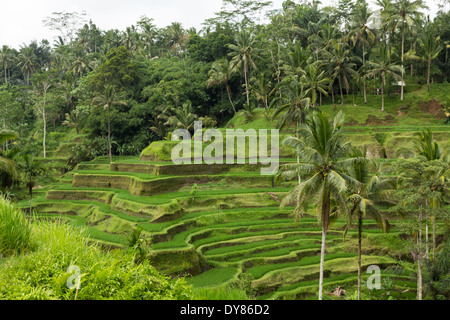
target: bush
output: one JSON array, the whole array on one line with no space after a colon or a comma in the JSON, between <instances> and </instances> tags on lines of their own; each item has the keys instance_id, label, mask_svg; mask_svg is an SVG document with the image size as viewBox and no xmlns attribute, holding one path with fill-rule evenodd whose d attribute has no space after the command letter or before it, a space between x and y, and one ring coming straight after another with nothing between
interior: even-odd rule
<instances>
[{"instance_id":1,"label":"bush","mask_svg":"<svg viewBox=\"0 0 450 320\"><path fill-rule=\"evenodd\" d=\"M174 300L191 299L193 295L191 288L185 282L184 278L172 279L161 275L146 261L140 264L135 264L135 254L118 250L111 251L106 254L86 236L85 231L59 222L52 222L40 221L33 224L32 238L36 246L35 250L27 254L0 260L0 299L14 300L21 299L49 299L66 300L70 299L91 300L101 300L105 299L120 300L152 300L169 299ZM75 274L67 272L70 266L76 266L79 273ZM68 285L77 283L76 279L80 279L79 291L75 286Z\"/></svg>"},{"instance_id":2,"label":"bush","mask_svg":"<svg viewBox=\"0 0 450 320\"><path fill-rule=\"evenodd\" d=\"M24 252L30 245L31 226L24 214L20 209L15 207L11 202L0 194L0 254L4 257Z\"/></svg>"}]
</instances>

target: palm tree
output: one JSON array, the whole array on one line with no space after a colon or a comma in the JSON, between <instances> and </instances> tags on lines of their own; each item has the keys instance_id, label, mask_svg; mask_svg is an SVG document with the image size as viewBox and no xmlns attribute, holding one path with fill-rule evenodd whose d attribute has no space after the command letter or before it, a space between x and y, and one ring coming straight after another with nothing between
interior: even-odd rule
<instances>
[{"instance_id":1,"label":"palm tree","mask_svg":"<svg viewBox=\"0 0 450 320\"><path fill-rule=\"evenodd\" d=\"M112 158L111 137L111 106L121 106L126 105L126 101L120 100L123 98L116 92L116 88L112 85L106 85L103 93L97 95L93 100L94 105L103 106L104 110L108 110L108 141L109 153L110 163L112 163Z\"/></svg>"},{"instance_id":2,"label":"palm tree","mask_svg":"<svg viewBox=\"0 0 450 320\"><path fill-rule=\"evenodd\" d=\"M226 58L213 62L211 69L208 74L209 78L207 82L207 86L208 88L214 85L225 85L229 100L234 112L237 113L231 96L231 90L229 82L232 78L234 71L231 65Z\"/></svg>"},{"instance_id":3,"label":"palm tree","mask_svg":"<svg viewBox=\"0 0 450 320\"><path fill-rule=\"evenodd\" d=\"M430 85L431 65L432 61L437 58L439 54L443 48L440 44L440 37L435 37L429 32L425 32L419 39L420 45L422 49L423 55L422 53L422 58L427 64L427 85L428 93L430 90Z\"/></svg>"},{"instance_id":4,"label":"palm tree","mask_svg":"<svg viewBox=\"0 0 450 320\"><path fill-rule=\"evenodd\" d=\"M343 124L344 119L341 111L331 122L323 113L315 112L299 130L302 138L292 137L285 139L284 143L294 147L302 159L301 163L281 166L284 170L279 176L285 178L293 178L299 174L309 177L295 187L286 195L281 204L282 207L296 200L295 215L299 216L305 212L308 204L312 202L316 204L322 226L322 235L319 285L319 300L322 300L323 292L323 279L326 236L330 221L333 204L336 209L335 213L347 213L348 211L345 195L348 185L347 180L352 181L344 172L342 166L348 150L348 143L342 144Z\"/></svg>"},{"instance_id":5,"label":"palm tree","mask_svg":"<svg viewBox=\"0 0 450 320\"><path fill-rule=\"evenodd\" d=\"M270 82L265 76L262 72L257 78L252 78L251 81L253 83L251 87L252 91L255 95L257 100L259 101L261 100L266 110L269 109L269 100L271 96L275 93L276 89L277 88L272 88L272 84Z\"/></svg>"},{"instance_id":6,"label":"palm tree","mask_svg":"<svg viewBox=\"0 0 450 320\"><path fill-rule=\"evenodd\" d=\"M378 49L378 55L376 60L369 61L367 66L367 70L364 76L367 77L380 77L382 86L381 90L382 98L382 107L381 111L385 111L384 104L384 91L386 83L386 76L391 76L395 79L400 80L402 79L402 75L398 74L403 72L403 67L394 64L389 62L389 58L388 49L386 44L381 43Z\"/></svg>"},{"instance_id":7,"label":"palm tree","mask_svg":"<svg viewBox=\"0 0 450 320\"><path fill-rule=\"evenodd\" d=\"M329 47L329 49L323 52L323 60L328 61L327 63L332 71L332 78L338 77L341 99L341 105L344 105L343 87L342 82L345 85L347 94L349 93L350 89L350 80L353 78L357 78L358 74L356 70L356 63L359 59L351 53L351 51L346 43L342 42L338 42Z\"/></svg>"},{"instance_id":8,"label":"palm tree","mask_svg":"<svg viewBox=\"0 0 450 320\"><path fill-rule=\"evenodd\" d=\"M4 70L4 75L5 83L9 82L8 81L8 75L7 71L8 71L10 67L10 63L12 63L13 62L15 57L14 56L12 49L7 46L8 45L3 45L2 49L0 51L0 61L1 65Z\"/></svg>"},{"instance_id":9,"label":"palm tree","mask_svg":"<svg viewBox=\"0 0 450 320\"><path fill-rule=\"evenodd\" d=\"M232 58L231 63L231 68L243 72L244 76L247 100L247 104L250 104L249 95L249 74L250 68L257 69L254 59L256 57L255 50L253 47L255 42L254 36L248 33L246 29L242 29L237 35L235 39L236 44L228 44L227 47L232 51L228 54Z\"/></svg>"},{"instance_id":10,"label":"palm tree","mask_svg":"<svg viewBox=\"0 0 450 320\"><path fill-rule=\"evenodd\" d=\"M22 47L17 57L18 61L18 66L20 67L27 85L31 84L30 83L31 74L36 70L37 66L37 59L31 47Z\"/></svg>"},{"instance_id":11,"label":"palm tree","mask_svg":"<svg viewBox=\"0 0 450 320\"><path fill-rule=\"evenodd\" d=\"M426 129L414 135L414 139L413 150L416 155L424 157L427 161L446 160L447 154L440 147L439 143L433 139L433 134L430 129ZM433 228L432 232L433 244L433 257L435 257L436 245L436 216L434 213L432 217L433 221ZM442 205L442 201L437 198L431 198L429 205L433 210L433 211ZM426 244L427 248L426 251L428 255L428 224L426 224ZM430 190L433 186L433 184L430 184ZM436 191L435 189L430 191Z\"/></svg>"},{"instance_id":12,"label":"palm tree","mask_svg":"<svg viewBox=\"0 0 450 320\"><path fill-rule=\"evenodd\" d=\"M376 36L373 30L369 26L368 24L373 14L370 10L367 3L365 1L357 5L352 15L357 24L356 28L350 32L348 36L352 41L354 46L359 43L362 47L363 52L362 57L362 65L364 69L366 62L366 50L365 52L366 45L369 46L376 40ZM365 80L363 77L362 82L363 80L364 103L367 104L367 97Z\"/></svg>"},{"instance_id":13,"label":"palm tree","mask_svg":"<svg viewBox=\"0 0 450 320\"><path fill-rule=\"evenodd\" d=\"M363 150L355 149L351 155L352 158L349 175L356 181L355 188L351 191L352 193L349 197L350 206L348 228L353 217L357 215L358 221L358 300L361 300L361 269L362 247L363 218L369 215L377 222L384 232L388 232L390 228L389 223L383 214L375 205L376 200L379 200L383 191L389 188L392 181L388 179L382 179L381 175L383 167L372 161L367 158L367 152L365 148ZM371 173L371 165L376 169L374 173Z\"/></svg>"},{"instance_id":14,"label":"palm tree","mask_svg":"<svg viewBox=\"0 0 450 320\"><path fill-rule=\"evenodd\" d=\"M328 90L331 79L327 75L325 70L321 70L320 61L316 61L315 63L310 64L305 68L304 73L300 80L302 84L304 84L306 88L306 95L310 96L312 105L316 107L317 97L320 94L320 105L322 105L322 93L326 96L328 95L327 88Z\"/></svg>"},{"instance_id":15,"label":"palm tree","mask_svg":"<svg viewBox=\"0 0 450 320\"><path fill-rule=\"evenodd\" d=\"M44 169L41 163L34 161L32 156L30 154L27 154L23 155L23 161L20 165L22 171L25 175L27 183L27 188L29 189L30 201L30 214L32 211L32 197L33 189L35 185L35 181L34 180L35 178L43 173Z\"/></svg>"},{"instance_id":16,"label":"palm tree","mask_svg":"<svg viewBox=\"0 0 450 320\"><path fill-rule=\"evenodd\" d=\"M175 107L170 109L172 115L168 119L167 124L174 127L178 129L184 129L190 131L194 130L194 123L197 118L197 116L193 107L191 101L186 101L188 102L183 103L181 108L177 108Z\"/></svg>"},{"instance_id":17,"label":"palm tree","mask_svg":"<svg viewBox=\"0 0 450 320\"><path fill-rule=\"evenodd\" d=\"M19 181L20 175L19 170L18 170L15 162L7 156L4 156L0 151L0 189L6 188ZM3 145L7 141L12 140L17 138L16 134L12 132L0 131L0 145Z\"/></svg>"},{"instance_id":18,"label":"palm tree","mask_svg":"<svg viewBox=\"0 0 450 320\"><path fill-rule=\"evenodd\" d=\"M397 0L394 5L390 7L387 13L390 17L393 23L393 30L400 29L401 33L401 66L403 67L401 73L401 79L402 83L401 88L401 101L405 100L404 99L404 61L405 39L405 34L408 28L413 25L415 20L419 17L423 16L423 13L419 10L426 8L426 7L422 0Z\"/></svg>"},{"instance_id":19,"label":"palm tree","mask_svg":"<svg viewBox=\"0 0 450 320\"><path fill-rule=\"evenodd\" d=\"M280 129L291 126L293 123L295 126L295 134L300 124L304 124L309 113L310 109L312 109L311 100L307 95L307 93L304 89L304 85L294 77L288 77L281 82L279 88L284 93L283 98L275 98L272 103L273 104L278 106L272 116L272 120L281 115L278 121L277 128Z\"/></svg>"}]
</instances>

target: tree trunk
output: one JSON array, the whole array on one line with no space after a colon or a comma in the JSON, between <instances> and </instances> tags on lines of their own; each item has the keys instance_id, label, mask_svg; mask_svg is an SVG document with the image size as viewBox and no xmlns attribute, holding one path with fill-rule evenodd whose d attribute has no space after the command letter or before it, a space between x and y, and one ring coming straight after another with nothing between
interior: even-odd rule
<instances>
[{"instance_id":1,"label":"tree trunk","mask_svg":"<svg viewBox=\"0 0 450 320\"><path fill-rule=\"evenodd\" d=\"M401 75L402 80L401 87L401 101L405 100L404 99L404 85L403 87L404 79L404 28L403 26L402 33L402 43L401 60L401 64L402 68Z\"/></svg>"},{"instance_id":2,"label":"tree trunk","mask_svg":"<svg viewBox=\"0 0 450 320\"><path fill-rule=\"evenodd\" d=\"M364 103L367 104L367 99L366 86L365 79L363 76L363 83L364 99ZM363 67L365 67L365 47L363 42Z\"/></svg>"},{"instance_id":3,"label":"tree trunk","mask_svg":"<svg viewBox=\"0 0 450 320\"><path fill-rule=\"evenodd\" d=\"M422 300L422 213L420 210L419 215L419 220L418 241L418 264L417 283L417 298L418 300Z\"/></svg>"},{"instance_id":4,"label":"tree trunk","mask_svg":"<svg viewBox=\"0 0 450 320\"><path fill-rule=\"evenodd\" d=\"M322 230L322 240L321 247L320 266L319 285L319 300L323 300L323 284L324 264L325 249L326 237L326 231L323 227Z\"/></svg>"},{"instance_id":5,"label":"tree trunk","mask_svg":"<svg viewBox=\"0 0 450 320\"><path fill-rule=\"evenodd\" d=\"M321 255L320 260L319 283L319 300L323 300L323 290L324 268L324 262L326 243L326 235L329 223L330 205L330 193L328 190L326 181L325 179L323 188L325 193L323 198L322 209L322 232Z\"/></svg>"},{"instance_id":6,"label":"tree trunk","mask_svg":"<svg viewBox=\"0 0 450 320\"><path fill-rule=\"evenodd\" d=\"M228 84L226 84L226 88L229 100L231 104L234 111L235 114L236 112L236 110L233 102L231 96L231 90Z\"/></svg>"},{"instance_id":7,"label":"tree trunk","mask_svg":"<svg viewBox=\"0 0 450 320\"><path fill-rule=\"evenodd\" d=\"M381 89L382 97L382 107L381 111L384 112L385 108L384 107L384 90L385 86L384 81L385 83L384 76L383 74L382 79L382 91Z\"/></svg>"},{"instance_id":8,"label":"tree trunk","mask_svg":"<svg viewBox=\"0 0 450 320\"><path fill-rule=\"evenodd\" d=\"M46 158L46 117L45 110L45 106L44 104L43 111L43 126L44 124L43 131L43 157Z\"/></svg>"},{"instance_id":9,"label":"tree trunk","mask_svg":"<svg viewBox=\"0 0 450 320\"><path fill-rule=\"evenodd\" d=\"M431 67L431 61L429 58L427 68L427 87L429 93L430 90L430 83Z\"/></svg>"},{"instance_id":10,"label":"tree trunk","mask_svg":"<svg viewBox=\"0 0 450 320\"><path fill-rule=\"evenodd\" d=\"M111 129L110 112L110 105L108 105L108 137L109 153L110 163L112 163L112 156L111 139Z\"/></svg>"},{"instance_id":11,"label":"tree trunk","mask_svg":"<svg viewBox=\"0 0 450 320\"><path fill-rule=\"evenodd\" d=\"M339 79L339 84L341 99L341 104L343 107L344 103L344 99L342 86L341 79L339 76L338 81Z\"/></svg>"},{"instance_id":12,"label":"tree trunk","mask_svg":"<svg viewBox=\"0 0 450 320\"><path fill-rule=\"evenodd\" d=\"M247 70L244 66L244 75L245 81L246 91L247 103L249 106L249 92L248 85L247 74Z\"/></svg>"},{"instance_id":13,"label":"tree trunk","mask_svg":"<svg viewBox=\"0 0 450 320\"><path fill-rule=\"evenodd\" d=\"M432 234L433 240L433 261L435 260L436 254L436 216L433 216L433 231L432 229L433 236Z\"/></svg>"},{"instance_id":14,"label":"tree trunk","mask_svg":"<svg viewBox=\"0 0 450 320\"><path fill-rule=\"evenodd\" d=\"M362 218L362 214L360 211L359 214L358 219L359 217L358 226L358 300L361 300L361 269L362 251L362 229L363 223Z\"/></svg>"},{"instance_id":15,"label":"tree trunk","mask_svg":"<svg viewBox=\"0 0 450 320\"><path fill-rule=\"evenodd\" d=\"M425 255L426 259L429 259L429 244L428 246L429 234L428 222L426 219L425 224Z\"/></svg>"}]
</instances>

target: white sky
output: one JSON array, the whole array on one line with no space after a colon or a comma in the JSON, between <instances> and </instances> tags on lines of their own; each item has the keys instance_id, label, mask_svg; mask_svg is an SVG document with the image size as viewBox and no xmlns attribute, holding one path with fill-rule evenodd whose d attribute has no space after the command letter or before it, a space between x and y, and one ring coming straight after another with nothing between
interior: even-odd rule
<instances>
[{"instance_id":1,"label":"white sky","mask_svg":"<svg viewBox=\"0 0 450 320\"><path fill-rule=\"evenodd\" d=\"M124 1L114 0L2 0L2 12L0 20L0 46L5 44L18 49L21 45L28 44L33 40L40 41L47 38L52 44L56 33L43 26L42 20L56 11L61 12L86 11L88 17L102 30L116 29L123 30L128 26L135 24L143 14L154 19L154 23L160 28L168 25L172 22L181 22L184 28L195 27L200 30L202 24L206 19L214 17L214 13L220 11L222 0L128 0ZM426 0L427 4L431 10L432 19L437 11L437 0ZM284 0L272 0L274 9L280 8ZM338 0L322 0L322 5L333 5Z\"/></svg>"}]
</instances>

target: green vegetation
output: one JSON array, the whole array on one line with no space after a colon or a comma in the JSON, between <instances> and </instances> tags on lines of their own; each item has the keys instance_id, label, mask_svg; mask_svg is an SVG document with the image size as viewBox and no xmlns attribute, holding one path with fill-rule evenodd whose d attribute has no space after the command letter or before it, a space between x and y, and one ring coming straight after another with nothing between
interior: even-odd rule
<instances>
[{"instance_id":1,"label":"green vegetation","mask_svg":"<svg viewBox=\"0 0 450 320\"><path fill-rule=\"evenodd\" d=\"M450 37L450 15L443 6L432 21L425 18L423 1L397 0L377 1L375 10L364 0L339 0L336 7L324 7L317 1L299 4L286 0L279 10L267 11L269 2L223 0L223 8L205 22L205 30L185 29L179 22L160 29L146 16L124 30L100 30L92 21L77 29L64 22L83 18L76 13L55 13L45 19L45 26L62 33L53 47L45 40L14 49L5 44L0 48L0 230L0 299L239 299L377 299L449 299L449 201L450 63L448 54ZM275 137L271 129L279 129L280 172L269 176L261 175L262 164L249 162L254 147L249 144L237 151L237 138L223 154L235 157L238 151L245 152L245 164L172 163L177 128L194 137L195 121L202 121L202 130L216 129L225 137L227 130L267 130L270 138ZM381 288L370 288L367 268L374 265L380 268ZM74 275L71 266L79 267L82 282L75 290L68 281ZM204 141L202 151L211 146L213 141ZM262 25L258 18L266 13L268 18ZM196 157L192 143L190 160ZM268 149L276 143L269 138Z\"/></svg>"}]
</instances>

